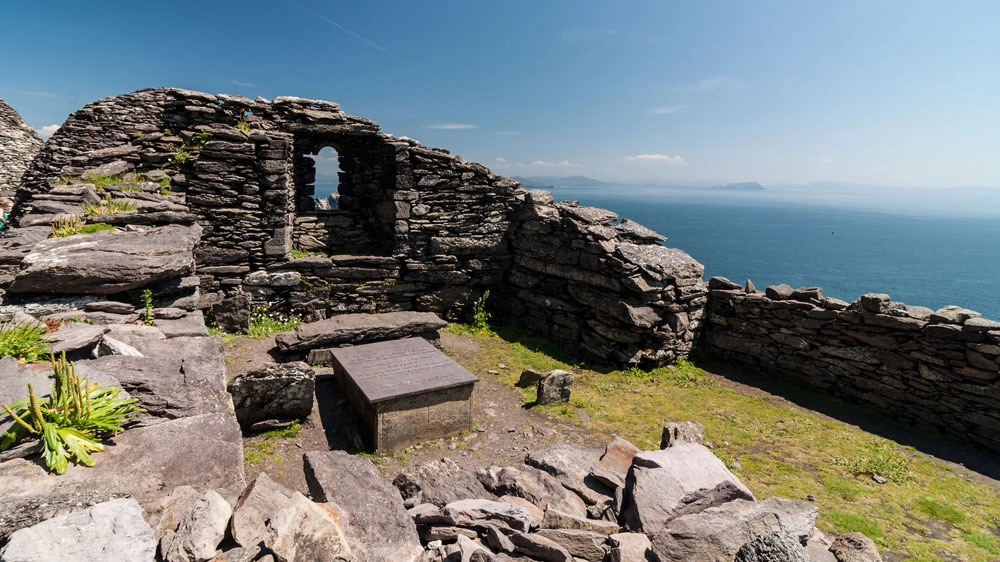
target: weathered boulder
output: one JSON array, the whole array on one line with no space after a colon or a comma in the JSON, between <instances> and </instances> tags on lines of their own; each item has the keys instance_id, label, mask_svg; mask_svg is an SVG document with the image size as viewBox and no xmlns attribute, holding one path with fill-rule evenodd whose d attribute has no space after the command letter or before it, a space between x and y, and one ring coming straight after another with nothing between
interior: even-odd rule
<instances>
[{"instance_id":1,"label":"weathered boulder","mask_svg":"<svg viewBox=\"0 0 1000 562\"><path fill-rule=\"evenodd\" d=\"M245 547L256 545L264 539L267 533L267 521L273 516L276 509L286 504L292 496L293 492L270 478L267 474L262 472L247 487L241 495L233 511L233 515L230 524L230 532L234 540L239 544Z\"/></svg>"},{"instance_id":2,"label":"weathered boulder","mask_svg":"<svg viewBox=\"0 0 1000 562\"><path fill-rule=\"evenodd\" d=\"M228 502L214 490L208 490L200 496L184 515L176 531L172 534L168 533L161 544L161 551L165 562L205 562L214 557L217 548L222 541L233 509Z\"/></svg>"},{"instance_id":3,"label":"weathered boulder","mask_svg":"<svg viewBox=\"0 0 1000 562\"><path fill-rule=\"evenodd\" d=\"M234 501L245 486L243 473L242 436L232 414L200 414L199 415L166 421L152 426L130 429L116 436L112 442L106 442L104 451L95 456L96 466L91 468L71 465L66 474L59 477L58 483L46 478L46 486L58 486L59 491L103 490L129 493L143 504L154 501L163 495L163 491L185 484L215 490L225 497Z\"/></svg>"},{"instance_id":4,"label":"weathered boulder","mask_svg":"<svg viewBox=\"0 0 1000 562\"><path fill-rule=\"evenodd\" d=\"M251 309L249 296L242 294L238 294L223 300L214 306L212 311L214 315L215 325L227 332L234 333L245 333L249 328L249 322Z\"/></svg>"},{"instance_id":5,"label":"weathered boulder","mask_svg":"<svg viewBox=\"0 0 1000 562\"><path fill-rule=\"evenodd\" d=\"M535 533L529 533L513 532L508 537L515 548L515 552L523 554L533 559L545 562L573 562L573 556L569 551L557 543L549 539Z\"/></svg>"},{"instance_id":6,"label":"weathered boulder","mask_svg":"<svg viewBox=\"0 0 1000 562\"><path fill-rule=\"evenodd\" d=\"M833 553L838 562L881 562L882 559L874 542L868 537L860 533L854 532L839 536L834 541L828 550Z\"/></svg>"},{"instance_id":7,"label":"weathered boulder","mask_svg":"<svg viewBox=\"0 0 1000 562\"><path fill-rule=\"evenodd\" d=\"M757 536L740 547L733 562L811 562L803 545L795 538L785 533L776 532Z\"/></svg>"},{"instance_id":8,"label":"weathered boulder","mask_svg":"<svg viewBox=\"0 0 1000 562\"><path fill-rule=\"evenodd\" d=\"M613 490L624 487L625 480L635 455L641 450L622 438L615 437L607 446L597 465L590 473L593 477Z\"/></svg>"},{"instance_id":9,"label":"weathered boulder","mask_svg":"<svg viewBox=\"0 0 1000 562\"><path fill-rule=\"evenodd\" d=\"M413 520L405 509L398 490L382 478L370 460L354 456L342 451L310 452L304 454L306 479L312 496L316 501L336 503L349 511L350 524L346 532L346 537L357 562L378 562L390 560L410 560L423 552Z\"/></svg>"},{"instance_id":10,"label":"weathered boulder","mask_svg":"<svg viewBox=\"0 0 1000 562\"><path fill-rule=\"evenodd\" d=\"M451 459L443 458L437 461L432 461L413 467L407 467L394 478L393 484L399 490L407 505L416 505L422 503L428 503L441 507L458 500L470 498L477 498L493 500L498 499L494 494L486 490L475 474L462 468Z\"/></svg>"},{"instance_id":11,"label":"weathered boulder","mask_svg":"<svg viewBox=\"0 0 1000 562\"><path fill-rule=\"evenodd\" d=\"M48 239L40 242L24 257L21 271L17 273L8 291L19 293L113 294L141 287L156 281L187 274L194 268L193 251L201 236L201 226L168 225L143 231L123 232L102 232L81 236Z\"/></svg>"},{"instance_id":12,"label":"weathered boulder","mask_svg":"<svg viewBox=\"0 0 1000 562\"><path fill-rule=\"evenodd\" d=\"M296 330L277 335L276 342L282 351L306 351L327 346L337 346L344 343L359 344L423 335L444 328L448 324L433 313L404 311L379 314L344 314L316 322L301 325Z\"/></svg>"},{"instance_id":13,"label":"weathered boulder","mask_svg":"<svg viewBox=\"0 0 1000 562\"><path fill-rule=\"evenodd\" d=\"M51 342L50 347L51 352L57 354L65 353L72 358L77 351L84 351L88 353L97 345L108 330L105 326L93 325L74 322L66 322L57 331L46 334L43 338Z\"/></svg>"},{"instance_id":14,"label":"weathered boulder","mask_svg":"<svg viewBox=\"0 0 1000 562\"><path fill-rule=\"evenodd\" d=\"M465 499L450 503L441 510L441 516L444 521L451 525L484 527L488 525L497 525L517 531L528 531L531 525L532 515L525 508L504 502L479 499Z\"/></svg>"},{"instance_id":15,"label":"weathered boulder","mask_svg":"<svg viewBox=\"0 0 1000 562\"><path fill-rule=\"evenodd\" d=\"M613 496L613 491L590 475L591 469L598 464L601 454L598 449L590 449L563 443L555 443L548 446L528 452L524 464L541 469L555 478L566 488L576 493L589 505L601 503Z\"/></svg>"},{"instance_id":16,"label":"weathered boulder","mask_svg":"<svg viewBox=\"0 0 1000 562\"><path fill-rule=\"evenodd\" d=\"M144 357L113 355L77 362L76 366L78 375L94 379L98 376L114 375L119 385L140 402L146 412L137 418L147 425L161 421L211 413L232 414L231 400L225 385L226 373L220 338L177 338L170 340L152 340L139 343L146 353Z\"/></svg>"},{"instance_id":17,"label":"weathered boulder","mask_svg":"<svg viewBox=\"0 0 1000 562\"><path fill-rule=\"evenodd\" d=\"M610 547L607 562L649 562L651 553L651 543L649 538L643 533L618 533L610 536L608 540Z\"/></svg>"},{"instance_id":18,"label":"weathered boulder","mask_svg":"<svg viewBox=\"0 0 1000 562\"><path fill-rule=\"evenodd\" d=\"M702 445L682 442L663 450L640 453L635 456L627 478L622 518L626 527L633 531L651 532L662 528L665 523L678 516L693 513L737 499L754 499L749 489L733 475L711 451Z\"/></svg>"},{"instance_id":19,"label":"weathered boulder","mask_svg":"<svg viewBox=\"0 0 1000 562\"><path fill-rule=\"evenodd\" d=\"M269 364L236 376L228 385L228 390L232 397L238 420L242 428L247 428L258 422L273 419L283 420L304 419L311 413L315 394L315 372L307 364L300 362Z\"/></svg>"},{"instance_id":20,"label":"weathered boulder","mask_svg":"<svg viewBox=\"0 0 1000 562\"><path fill-rule=\"evenodd\" d=\"M651 534L652 550L661 562L682 562L696 559L707 562L732 562L743 544L756 537L773 533L787 534L804 544L813 533L818 509L810 504L777 498L771 498L761 502L739 499L693 514L680 517L668 522L665 528Z\"/></svg>"},{"instance_id":21,"label":"weathered boulder","mask_svg":"<svg viewBox=\"0 0 1000 562\"><path fill-rule=\"evenodd\" d=\"M518 381L515 385L519 387L526 388L536 386L546 374L533 369L523 369L521 373Z\"/></svg>"},{"instance_id":22,"label":"weathered boulder","mask_svg":"<svg viewBox=\"0 0 1000 562\"><path fill-rule=\"evenodd\" d=\"M661 440L660 449L665 449L674 445L680 442L703 444L704 438L704 427L698 422L671 422L666 424L663 429Z\"/></svg>"},{"instance_id":23,"label":"weathered boulder","mask_svg":"<svg viewBox=\"0 0 1000 562\"><path fill-rule=\"evenodd\" d=\"M54 560L69 562L89 562L97 560L104 562L153 562L156 552L156 544L151 527L143 520L142 508L136 500L121 498L98 504L84 511L55 517L29 528L19 530L11 535L8 543L0 552L0 562L48 562Z\"/></svg>"},{"instance_id":24,"label":"weathered boulder","mask_svg":"<svg viewBox=\"0 0 1000 562\"><path fill-rule=\"evenodd\" d=\"M289 500L277 510L268 523L268 531L264 543L275 555L279 562L311 562L315 561L346 562L365 559L354 555L341 527L328 511L310 500L298 492L294 492Z\"/></svg>"},{"instance_id":25,"label":"weathered boulder","mask_svg":"<svg viewBox=\"0 0 1000 562\"><path fill-rule=\"evenodd\" d=\"M510 495L526 499L544 511L551 508L582 517L587 515L586 505L579 496L563 487L556 479L545 472L526 464L519 467L495 467L485 468L477 470L477 477L486 489L499 496Z\"/></svg>"},{"instance_id":26,"label":"weathered boulder","mask_svg":"<svg viewBox=\"0 0 1000 562\"><path fill-rule=\"evenodd\" d=\"M536 404L542 405L559 402L569 402L571 389L574 379L573 374L562 370L553 370L545 375L537 384L537 393Z\"/></svg>"},{"instance_id":27,"label":"weathered boulder","mask_svg":"<svg viewBox=\"0 0 1000 562\"><path fill-rule=\"evenodd\" d=\"M10 497L4 492L4 506L0 513L0 544L5 544L12 533L18 530L28 528L55 517L63 516L89 509L100 503L122 498L125 494L102 491L82 491L71 493L58 493L20 497ZM0 471L0 479L4 472ZM0 483L0 491L4 487Z\"/></svg>"},{"instance_id":28,"label":"weathered boulder","mask_svg":"<svg viewBox=\"0 0 1000 562\"><path fill-rule=\"evenodd\" d=\"M606 535L585 530L571 529L539 529L535 534L545 538L557 544L570 553L573 557L585 560L589 562L602 562L607 552L605 548Z\"/></svg>"},{"instance_id":29,"label":"weathered boulder","mask_svg":"<svg viewBox=\"0 0 1000 562\"><path fill-rule=\"evenodd\" d=\"M540 525L541 528L586 530L587 531L609 535L616 533L620 530L619 525L615 522L603 520L592 519L562 512L556 509L550 509L544 511L544 516Z\"/></svg>"}]
</instances>

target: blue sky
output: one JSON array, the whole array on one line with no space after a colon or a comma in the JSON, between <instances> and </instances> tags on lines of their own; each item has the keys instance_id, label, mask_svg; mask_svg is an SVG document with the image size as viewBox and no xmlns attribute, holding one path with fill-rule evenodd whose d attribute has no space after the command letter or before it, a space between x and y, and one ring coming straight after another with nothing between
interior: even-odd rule
<instances>
[{"instance_id":1,"label":"blue sky","mask_svg":"<svg viewBox=\"0 0 1000 562\"><path fill-rule=\"evenodd\" d=\"M319 0L123 2L5 1L0 14L0 95L37 129L61 123L69 113L98 98L149 87L166 86L258 96L292 95L336 101L349 113L376 120L386 132L448 149L506 175L585 175L606 180L671 183L758 181L767 185L842 182L921 187L1000 186L1000 33L1000 2L840 1L534 1L324 2Z\"/></svg>"}]
</instances>

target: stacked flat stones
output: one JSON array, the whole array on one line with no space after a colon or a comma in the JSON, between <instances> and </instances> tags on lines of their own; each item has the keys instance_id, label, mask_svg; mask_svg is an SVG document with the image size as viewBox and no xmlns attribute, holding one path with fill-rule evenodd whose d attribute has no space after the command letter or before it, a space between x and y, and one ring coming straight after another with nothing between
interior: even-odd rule
<instances>
[{"instance_id":1,"label":"stacked flat stones","mask_svg":"<svg viewBox=\"0 0 1000 562\"><path fill-rule=\"evenodd\" d=\"M39 136L7 103L0 99L0 191L8 191L19 183L22 175L31 161L42 147L43 141Z\"/></svg>"},{"instance_id":2,"label":"stacked flat stones","mask_svg":"<svg viewBox=\"0 0 1000 562\"><path fill-rule=\"evenodd\" d=\"M981 318L981 314L952 305L936 310L893 302L887 294L866 294L851 304L824 296L819 288L794 289L786 285L768 287L764 293L745 289L720 277L710 281L711 293L703 340L705 350L730 361L772 374L792 378L871 405L897 418L1000 450L1000 322Z\"/></svg>"}]
</instances>

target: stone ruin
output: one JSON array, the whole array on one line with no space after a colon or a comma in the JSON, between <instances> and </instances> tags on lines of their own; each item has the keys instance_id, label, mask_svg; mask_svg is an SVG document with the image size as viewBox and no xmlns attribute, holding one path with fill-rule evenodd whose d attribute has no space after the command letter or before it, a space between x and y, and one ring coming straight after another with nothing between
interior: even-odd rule
<instances>
[{"instance_id":1,"label":"stone ruin","mask_svg":"<svg viewBox=\"0 0 1000 562\"><path fill-rule=\"evenodd\" d=\"M24 122L20 115L0 98L0 192L8 192L18 185L23 173L44 144L37 132Z\"/></svg>"},{"instance_id":2,"label":"stone ruin","mask_svg":"<svg viewBox=\"0 0 1000 562\"><path fill-rule=\"evenodd\" d=\"M347 312L429 311L451 320L468 318L473 303L489 290L492 314L506 323L524 325L603 363L657 366L688 356L706 300L702 266L682 252L660 246L664 238L613 213L566 202L556 204L546 192L527 192L515 181L445 151L379 132L375 122L345 114L335 103L288 97L267 100L165 88L144 90L93 102L70 116L33 161L18 189L13 216L23 241L0 241L0 285L12 294L31 294L19 280L23 259L54 220L80 214L81 205L127 200L138 209L84 219L122 226L180 224L202 228L195 255L199 309L249 300L274 311L316 320ZM319 208L314 197L315 153L332 146L340 158L338 209ZM65 287L63 293L86 292L78 287Z\"/></svg>"}]
</instances>

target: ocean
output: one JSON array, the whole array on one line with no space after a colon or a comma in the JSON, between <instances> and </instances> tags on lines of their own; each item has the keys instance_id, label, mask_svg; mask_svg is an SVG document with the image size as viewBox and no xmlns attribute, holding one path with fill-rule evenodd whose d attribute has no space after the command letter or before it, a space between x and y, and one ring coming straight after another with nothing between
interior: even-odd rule
<instances>
[{"instance_id":1,"label":"ocean","mask_svg":"<svg viewBox=\"0 0 1000 562\"><path fill-rule=\"evenodd\" d=\"M669 237L665 245L683 250L705 265L705 279L720 275L742 285L748 277L761 291L768 285L785 283L794 287L819 286L825 295L850 302L868 292L888 293L894 301L937 309L951 303L977 311L987 318L1000 319L1000 215L949 210L947 214L936 214L932 208L901 208L895 212L880 212L833 204L814 204L785 200L773 193L656 189L622 186L556 187L551 190L557 201L574 199L585 205L606 208Z\"/></svg>"},{"instance_id":2,"label":"ocean","mask_svg":"<svg viewBox=\"0 0 1000 562\"><path fill-rule=\"evenodd\" d=\"M937 309L951 303L980 312L985 317L1000 320L1000 204L989 198L980 198L981 204L958 205L955 200L938 202L893 194L882 198L824 199L819 204L797 194L779 190L749 191L702 190L616 185L550 188L556 200L578 199L581 204L609 209L669 237L665 245L681 249L705 265L705 279L720 275L742 285L748 277L761 291L768 285L783 283L796 287L819 286L826 295L851 302L866 292L888 293L894 301ZM325 196L337 189L335 185L316 185L316 195Z\"/></svg>"}]
</instances>

